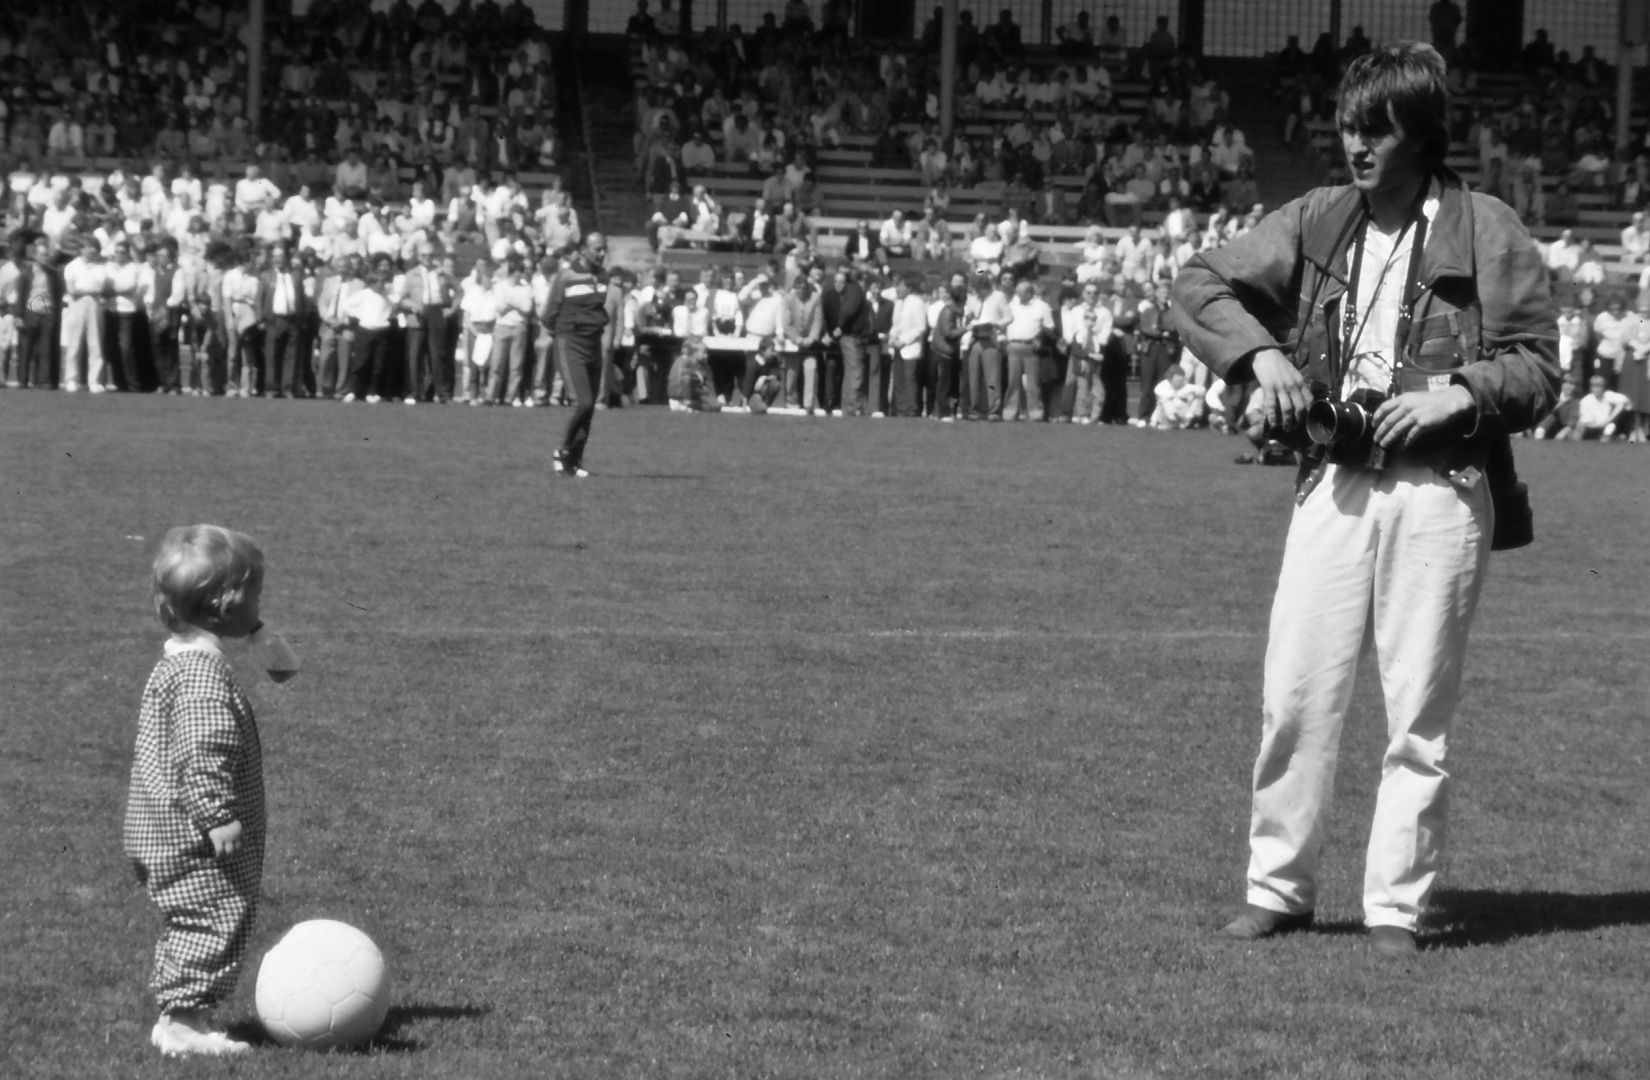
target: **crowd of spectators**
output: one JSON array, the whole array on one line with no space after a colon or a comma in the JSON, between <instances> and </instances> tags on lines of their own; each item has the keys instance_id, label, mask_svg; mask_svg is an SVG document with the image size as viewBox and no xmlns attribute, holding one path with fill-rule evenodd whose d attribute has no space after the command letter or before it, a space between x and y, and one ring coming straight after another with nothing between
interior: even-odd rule
<instances>
[{"instance_id":1,"label":"crowd of spectators","mask_svg":"<svg viewBox=\"0 0 1650 1080\"><path fill-rule=\"evenodd\" d=\"M954 134L939 134L938 10L916 49L876 48L796 17L781 24L771 16L750 35L736 25L683 40L659 35L640 0L633 29L639 50L637 164L669 244L732 236L706 177L744 173L764 179L760 200L767 215L781 214L787 202L804 214L830 210L819 189L820 151L867 142L871 167L904 173L927 194L910 216L947 221L953 197L964 194L1041 223L1136 223L1144 210L1167 211L1173 198L1204 214L1222 207L1245 214L1257 203L1251 149L1228 121L1229 96L1207 76L1197 58L1178 48L1164 18L1151 38L1136 50L1122 49L1114 16L1100 35L1091 32L1086 12L1062 30L1055 56L1028 55L1010 13L977 32L969 11L959 13L959 81ZM1124 110L1114 92L1114 70L1145 85L1144 104ZM1081 187L1055 183L1058 178L1081 178Z\"/></svg>"},{"instance_id":2,"label":"crowd of spectators","mask_svg":"<svg viewBox=\"0 0 1650 1080\"><path fill-rule=\"evenodd\" d=\"M541 302L518 303L523 286L542 299L557 256L580 241L581 226L557 174L556 91L548 41L523 0L462 2L451 13L435 0L374 12L365 0L315 0L301 18L268 26L262 124L253 132L244 120L249 32L243 5L146 0L0 14L0 146L4 146L10 259L0 274L0 357L5 385L290 397L540 403L553 392L544 334L531 363L523 358ZM478 290L502 297L496 317L472 321L462 303ZM485 257L461 282L456 273L460 255Z\"/></svg>"},{"instance_id":3,"label":"crowd of spectators","mask_svg":"<svg viewBox=\"0 0 1650 1080\"><path fill-rule=\"evenodd\" d=\"M621 296L625 334L635 346L620 351L614 385L666 383L676 408L987 421L1038 420L1176 428L1207 425L1233 430L1254 424L1244 388L1225 388L1180 347L1170 312L1169 287L1180 264L1207 244L1222 244L1253 222L1218 220L1173 244L1134 225L1112 243L1095 227L1084 240L1081 265L1056 277L1043 265L1041 246L1024 233L1024 222L1012 212L1001 221L980 221L965 264L952 263L938 273L895 270L869 229L836 266L828 266L799 244L748 276L741 267L704 267L690 285L670 266L658 269L651 283ZM1139 396L1129 401L1130 374L1139 378Z\"/></svg>"}]
</instances>

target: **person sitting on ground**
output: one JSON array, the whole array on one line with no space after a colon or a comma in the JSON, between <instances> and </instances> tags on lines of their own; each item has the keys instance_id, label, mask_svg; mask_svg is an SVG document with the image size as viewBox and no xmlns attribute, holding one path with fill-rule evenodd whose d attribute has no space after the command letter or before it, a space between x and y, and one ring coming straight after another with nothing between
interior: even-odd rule
<instances>
[{"instance_id":1,"label":"person sitting on ground","mask_svg":"<svg viewBox=\"0 0 1650 1080\"><path fill-rule=\"evenodd\" d=\"M1564 438L1575 428L1581 398L1577 395L1578 377L1573 370L1565 375L1554 410L1532 429L1532 437L1537 440Z\"/></svg>"},{"instance_id":2,"label":"person sitting on ground","mask_svg":"<svg viewBox=\"0 0 1650 1080\"><path fill-rule=\"evenodd\" d=\"M1610 441L1617 436L1619 422L1632 403L1625 394L1607 389L1605 377L1595 373L1589 383L1589 393L1579 400L1574 426L1560 431L1556 438L1580 441Z\"/></svg>"},{"instance_id":3,"label":"person sitting on ground","mask_svg":"<svg viewBox=\"0 0 1650 1080\"><path fill-rule=\"evenodd\" d=\"M1154 391L1156 405L1150 421L1150 427L1160 430L1180 430L1190 427L1199 418L1204 392L1202 388L1188 384L1184 369L1177 364L1170 368L1165 378L1156 384Z\"/></svg>"}]
</instances>

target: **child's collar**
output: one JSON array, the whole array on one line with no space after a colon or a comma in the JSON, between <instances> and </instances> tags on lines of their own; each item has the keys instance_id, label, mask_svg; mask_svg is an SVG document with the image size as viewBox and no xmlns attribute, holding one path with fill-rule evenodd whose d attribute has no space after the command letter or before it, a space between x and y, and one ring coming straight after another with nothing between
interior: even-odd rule
<instances>
[{"instance_id":1,"label":"child's collar","mask_svg":"<svg viewBox=\"0 0 1650 1080\"><path fill-rule=\"evenodd\" d=\"M219 636L209 631L193 628L187 631L174 633L164 644L164 654L169 657L188 651L199 651L211 653L223 658L227 658L225 645Z\"/></svg>"}]
</instances>

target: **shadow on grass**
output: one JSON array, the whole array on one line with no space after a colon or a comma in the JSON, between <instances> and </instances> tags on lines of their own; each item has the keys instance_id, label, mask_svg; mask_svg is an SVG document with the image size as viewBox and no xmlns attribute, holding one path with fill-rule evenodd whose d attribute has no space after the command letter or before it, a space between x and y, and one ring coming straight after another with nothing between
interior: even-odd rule
<instances>
[{"instance_id":1,"label":"shadow on grass","mask_svg":"<svg viewBox=\"0 0 1650 1080\"><path fill-rule=\"evenodd\" d=\"M1461 947L1504 943L1518 938L1565 932L1584 932L1608 927L1650 925L1650 890L1595 894L1485 890L1441 889L1434 897L1429 920L1439 930L1426 936L1429 943L1441 947Z\"/></svg>"},{"instance_id":2,"label":"shadow on grass","mask_svg":"<svg viewBox=\"0 0 1650 1080\"><path fill-rule=\"evenodd\" d=\"M367 1043L356 1047L340 1048L328 1052L349 1054L388 1053L410 1053L422 1049L417 1040L407 1038L402 1034L409 1025L422 1019L468 1019L483 1016L490 1012L489 1006L412 1003L391 1008L378 1034ZM230 1034L257 1047L275 1048L279 1046L267 1033L260 1022L249 1019L227 1025Z\"/></svg>"}]
</instances>

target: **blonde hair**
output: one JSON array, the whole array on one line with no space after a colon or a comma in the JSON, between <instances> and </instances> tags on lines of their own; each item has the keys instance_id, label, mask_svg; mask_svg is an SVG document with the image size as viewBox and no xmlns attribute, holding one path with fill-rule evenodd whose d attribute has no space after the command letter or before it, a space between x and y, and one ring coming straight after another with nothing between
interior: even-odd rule
<instances>
[{"instance_id":1,"label":"blonde hair","mask_svg":"<svg viewBox=\"0 0 1650 1080\"><path fill-rule=\"evenodd\" d=\"M218 526L203 524L171 528L162 542L153 566L153 607L158 620L175 633L191 627L215 632L263 581L263 553L250 536Z\"/></svg>"}]
</instances>

